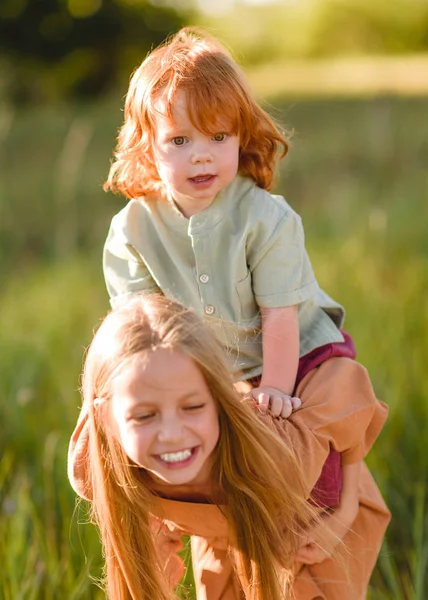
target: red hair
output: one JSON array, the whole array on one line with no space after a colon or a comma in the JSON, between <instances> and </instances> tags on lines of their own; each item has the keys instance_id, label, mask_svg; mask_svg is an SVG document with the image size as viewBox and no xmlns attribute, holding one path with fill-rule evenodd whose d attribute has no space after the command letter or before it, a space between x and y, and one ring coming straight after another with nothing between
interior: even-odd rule
<instances>
[{"instance_id":1,"label":"red hair","mask_svg":"<svg viewBox=\"0 0 428 600\"><path fill-rule=\"evenodd\" d=\"M229 134L240 135L240 150L239 173L250 178L262 189L271 189L277 159L286 155L288 148L287 141L272 118L260 107L254 98L242 71L225 48L218 41L197 29L188 27L183 29L148 55L132 76L125 104L125 119L119 133L115 156L104 189L119 192L129 198L162 193L163 186L154 161L152 149L155 127L156 101L162 99L165 103L168 117L172 120L172 109L178 92L185 92L190 122L201 131L209 135L215 134L219 120L229 122Z\"/></svg>"}]
</instances>

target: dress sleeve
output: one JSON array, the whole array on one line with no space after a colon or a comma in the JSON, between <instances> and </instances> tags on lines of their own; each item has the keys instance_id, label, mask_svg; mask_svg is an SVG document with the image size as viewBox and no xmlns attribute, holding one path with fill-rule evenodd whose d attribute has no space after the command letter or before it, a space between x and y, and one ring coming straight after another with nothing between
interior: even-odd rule
<instances>
[{"instance_id":1,"label":"dress sleeve","mask_svg":"<svg viewBox=\"0 0 428 600\"><path fill-rule=\"evenodd\" d=\"M308 299L317 291L318 287L304 243L304 234L301 219L290 207L281 217L268 241L259 248L252 254L250 268L252 275L252 285L257 304L263 308L272 308L296 305Z\"/></svg>"},{"instance_id":2,"label":"dress sleeve","mask_svg":"<svg viewBox=\"0 0 428 600\"><path fill-rule=\"evenodd\" d=\"M272 429L276 430L280 436L294 452L301 465L307 484L308 495L318 479L331 448L342 454L342 465L358 462L366 456L379 434L385 422L388 412L387 406L376 398L366 370L363 366L351 359L339 357L329 359L309 373L297 387L296 394L302 401L301 407L294 412L289 419L279 421L268 416L262 416L265 423Z\"/></svg>"},{"instance_id":3,"label":"dress sleeve","mask_svg":"<svg viewBox=\"0 0 428 600\"><path fill-rule=\"evenodd\" d=\"M136 293L143 292L152 293L160 291L145 262L130 240L118 214L112 221L103 252L103 270L107 288L113 308L120 304Z\"/></svg>"},{"instance_id":4,"label":"dress sleeve","mask_svg":"<svg viewBox=\"0 0 428 600\"><path fill-rule=\"evenodd\" d=\"M68 475L70 483L76 493L83 498L91 501L92 497L91 489L92 489L87 461L89 449L89 437L88 412L84 404L79 415L78 421L70 441L68 451Z\"/></svg>"}]
</instances>

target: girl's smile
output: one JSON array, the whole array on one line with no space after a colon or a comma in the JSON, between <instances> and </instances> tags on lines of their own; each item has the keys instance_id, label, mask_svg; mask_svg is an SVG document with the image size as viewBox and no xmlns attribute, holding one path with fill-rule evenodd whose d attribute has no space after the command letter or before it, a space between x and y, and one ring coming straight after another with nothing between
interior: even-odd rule
<instances>
[{"instance_id":1,"label":"girl's smile","mask_svg":"<svg viewBox=\"0 0 428 600\"><path fill-rule=\"evenodd\" d=\"M199 446L184 450L177 452L171 453L165 453L154 457L158 460L168 469L174 470L189 466L193 461L197 455L199 448Z\"/></svg>"},{"instance_id":2,"label":"girl's smile","mask_svg":"<svg viewBox=\"0 0 428 600\"><path fill-rule=\"evenodd\" d=\"M166 115L166 106L163 100L157 100L156 127L154 145L154 155L158 173L169 194L186 217L196 214L207 208L221 191L230 184L237 175L239 163L239 136L227 133L228 125L219 121L218 130L209 135L196 128L189 118L185 92L179 92L172 110L173 122Z\"/></svg>"},{"instance_id":3,"label":"girl's smile","mask_svg":"<svg viewBox=\"0 0 428 600\"><path fill-rule=\"evenodd\" d=\"M156 480L164 484L179 486L204 482L211 474L212 455L219 437L219 428L216 404L199 369L189 357L177 351L166 349L159 349L143 357L138 355L124 367L114 382L113 393L113 414L124 450L130 459L154 476Z\"/></svg>"}]
</instances>

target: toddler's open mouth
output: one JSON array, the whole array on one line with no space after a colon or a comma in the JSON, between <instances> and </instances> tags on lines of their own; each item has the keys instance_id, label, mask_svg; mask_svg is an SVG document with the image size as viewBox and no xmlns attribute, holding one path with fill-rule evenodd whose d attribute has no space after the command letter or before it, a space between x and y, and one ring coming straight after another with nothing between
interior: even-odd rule
<instances>
[{"instance_id":1,"label":"toddler's open mouth","mask_svg":"<svg viewBox=\"0 0 428 600\"><path fill-rule=\"evenodd\" d=\"M190 181L197 184L202 183L206 183L210 182L214 179L215 175L209 174L202 174L204 175L199 175L189 178Z\"/></svg>"}]
</instances>

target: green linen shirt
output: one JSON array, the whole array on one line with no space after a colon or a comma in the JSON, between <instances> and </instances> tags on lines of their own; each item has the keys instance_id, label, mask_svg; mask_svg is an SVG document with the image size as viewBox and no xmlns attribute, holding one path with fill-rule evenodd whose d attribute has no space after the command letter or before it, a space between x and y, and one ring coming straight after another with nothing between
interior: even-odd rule
<instances>
[{"instance_id":1,"label":"green linen shirt","mask_svg":"<svg viewBox=\"0 0 428 600\"><path fill-rule=\"evenodd\" d=\"M104 249L103 264L106 283L113 307L137 292L160 292L195 310L213 330L227 351L231 370L238 377L252 377L262 372L261 309L298 305L301 356L322 345L345 340L339 329L344 319L344 309L318 287L304 244L304 236L301 220L284 199L259 188L250 179L239 176L221 193L207 209L186 219L171 200L132 199L113 219Z\"/></svg>"}]
</instances>

